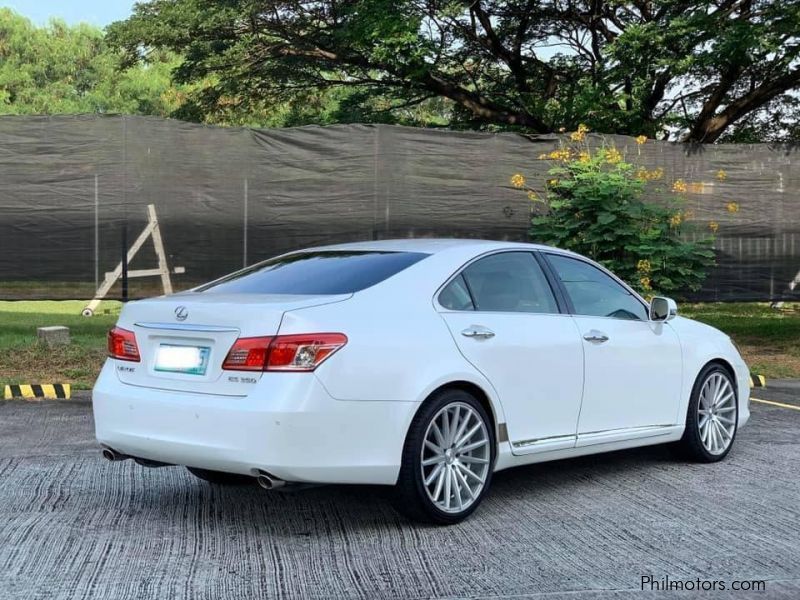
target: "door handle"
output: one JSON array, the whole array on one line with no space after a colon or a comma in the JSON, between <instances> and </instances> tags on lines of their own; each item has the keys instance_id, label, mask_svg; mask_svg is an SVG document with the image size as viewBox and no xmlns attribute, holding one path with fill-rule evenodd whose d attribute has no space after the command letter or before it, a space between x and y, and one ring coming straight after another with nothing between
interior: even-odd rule
<instances>
[{"instance_id":1,"label":"door handle","mask_svg":"<svg viewBox=\"0 0 800 600\"><path fill-rule=\"evenodd\" d=\"M608 342L609 338L606 334L600 331L596 330L591 330L582 337L589 342L598 344Z\"/></svg>"},{"instance_id":2,"label":"door handle","mask_svg":"<svg viewBox=\"0 0 800 600\"><path fill-rule=\"evenodd\" d=\"M495 333L487 328L482 326L473 325L463 330L461 334L466 337L481 339L486 339L494 337Z\"/></svg>"}]
</instances>

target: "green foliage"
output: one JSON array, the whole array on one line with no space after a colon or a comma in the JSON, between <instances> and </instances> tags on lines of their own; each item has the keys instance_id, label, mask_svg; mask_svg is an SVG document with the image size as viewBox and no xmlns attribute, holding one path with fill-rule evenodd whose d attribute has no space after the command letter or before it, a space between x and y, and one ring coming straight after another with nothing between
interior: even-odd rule
<instances>
[{"instance_id":1,"label":"green foliage","mask_svg":"<svg viewBox=\"0 0 800 600\"><path fill-rule=\"evenodd\" d=\"M713 237L708 237L696 242L687 241L681 234L686 227L685 214L676 206L679 202L672 198L662 203L644 201L643 193L647 184L640 171L631 164L622 161L618 152L611 147L591 153L587 149L577 152L566 148L560 151L558 164L549 170L546 199L539 203L543 209L534 212L530 234L533 241L563 248L588 256L602 264L645 294L665 294L680 297L683 293L699 289L708 268L714 264Z\"/></svg>"},{"instance_id":2,"label":"green foliage","mask_svg":"<svg viewBox=\"0 0 800 600\"><path fill-rule=\"evenodd\" d=\"M106 43L102 30L83 24L71 28L60 21L53 21L46 27L36 27L28 20L7 9L0 9L0 114L119 113L169 116L181 103L181 92L171 84L171 72L179 62L175 55L160 51L153 52L147 65L139 64L120 71L122 55Z\"/></svg>"},{"instance_id":3,"label":"green foliage","mask_svg":"<svg viewBox=\"0 0 800 600\"><path fill-rule=\"evenodd\" d=\"M318 117L317 122L340 122L353 119L541 132L572 130L582 121L600 132L669 137L707 143L722 139L785 139L796 134L797 101L794 94L800 86L800 0L768 0L688 2L677 0L626 2L615 0L449 0L442 2L414 2L410 0L325 0L299 3L282 0L152 0L137 4L132 18L109 27L110 40L126 52L130 65L149 58L141 49L165 49L185 57L175 74L179 83L192 86L189 105L193 119L220 122L248 120L297 123Z\"/></svg>"}]
</instances>

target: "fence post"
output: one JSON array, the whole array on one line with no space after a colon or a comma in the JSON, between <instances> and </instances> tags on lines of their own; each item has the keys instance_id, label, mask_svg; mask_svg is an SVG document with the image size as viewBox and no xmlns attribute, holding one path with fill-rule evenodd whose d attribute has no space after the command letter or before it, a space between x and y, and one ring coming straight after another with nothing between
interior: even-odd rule
<instances>
[{"instance_id":1,"label":"fence post","mask_svg":"<svg viewBox=\"0 0 800 600\"><path fill-rule=\"evenodd\" d=\"M127 236L127 218L123 224L121 240L122 240L121 246L122 256L121 255L122 265L121 280L122 288L121 299L123 303L128 302L128 260L127 255L128 251Z\"/></svg>"}]
</instances>

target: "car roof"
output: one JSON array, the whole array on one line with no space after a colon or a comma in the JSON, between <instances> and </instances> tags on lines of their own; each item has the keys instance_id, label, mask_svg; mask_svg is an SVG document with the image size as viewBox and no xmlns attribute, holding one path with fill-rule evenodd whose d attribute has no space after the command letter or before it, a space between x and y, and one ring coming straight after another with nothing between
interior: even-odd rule
<instances>
[{"instance_id":1,"label":"car roof","mask_svg":"<svg viewBox=\"0 0 800 600\"><path fill-rule=\"evenodd\" d=\"M313 251L386 251L419 252L429 254L435 254L446 251L457 250L469 252L488 252L493 250L512 249L536 249L559 250L552 247L536 244L521 242L498 241L477 239L423 238L409 238L356 242L316 247L307 249Z\"/></svg>"}]
</instances>

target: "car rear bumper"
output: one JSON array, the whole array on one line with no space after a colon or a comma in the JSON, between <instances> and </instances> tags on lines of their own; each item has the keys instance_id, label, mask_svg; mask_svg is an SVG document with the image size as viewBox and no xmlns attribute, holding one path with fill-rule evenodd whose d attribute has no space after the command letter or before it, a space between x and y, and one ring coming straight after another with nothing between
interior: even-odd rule
<instances>
[{"instance_id":1,"label":"car rear bumper","mask_svg":"<svg viewBox=\"0 0 800 600\"><path fill-rule=\"evenodd\" d=\"M109 360L103 369L93 391L93 405L97 440L101 445L130 456L172 464L252 475L261 469L285 481L338 483L394 484L397 478L406 431L417 407L415 402L344 401L332 399L315 375L299 373L265 373L247 397L237 397L167 391L124 384L115 375L113 361Z\"/></svg>"}]
</instances>

